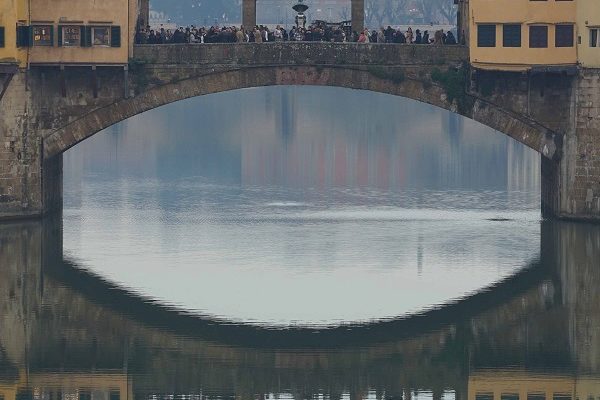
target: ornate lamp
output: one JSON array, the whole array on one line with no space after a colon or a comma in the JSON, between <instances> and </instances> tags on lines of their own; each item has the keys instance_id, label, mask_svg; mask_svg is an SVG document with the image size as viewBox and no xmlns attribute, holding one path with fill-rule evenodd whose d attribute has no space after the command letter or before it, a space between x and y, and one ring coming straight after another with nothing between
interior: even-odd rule
<instances>
[{"instance_id":1,"label":"ornate lamp","mask_svg":"<svg viewBox=\"0 0 600 400\"><path fill-rule=\"evenodd\" d=\"M296 23L297 27L302 27L304 28L306 24L306 17L304 13L304 12L310 7L305 4L303 4L304 0L298 0L298 3L293 6L292 8L297 12L297 16L295 18Z\"/></svg>"}]
</instances>

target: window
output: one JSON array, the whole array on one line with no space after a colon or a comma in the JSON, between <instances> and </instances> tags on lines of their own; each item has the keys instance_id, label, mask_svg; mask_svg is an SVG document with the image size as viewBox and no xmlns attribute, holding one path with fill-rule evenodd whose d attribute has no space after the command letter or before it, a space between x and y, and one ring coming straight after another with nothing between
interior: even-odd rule
<instances>
[{"instance_id":1,"label":"window","mask_svg":"<svg viewBox=\"0 0 600 400\"><path fill-rule=\"evenodd\" d=\"M78 400L91 400L91 392L88 390L82 389L84 390L80 390L79 393Z\"/></svg>"},{"instance_id":2,"label":"window","mask_svg":"<svg viewBox=\"0 0 600 400\"><path fill-rule=\"evenodd\" d=\"M477 41L478 47L496 47L496 25L486 24L484 25L478 25L477 34Z\"/></svg>"},{"instance_id":3,"label":"window","mask_svg":"<svg viewBox=\"0 0 600 400\"><path fill-rule=\"evenodd\" d=\"M501 400L519 400L519 394L512 394L502 393L501 396Z\"/></svg>"},{"instance_id":4,"label":"window","mask_svg":"<svg viewBox=\"0 0 600 400\"><path fill-rule=\"evenodd\" d=\"M572 396L570 394L566 393L554 393L553 396L553 400L571 400L572 398Z\"/></svg>"},{"instance_id":5,"label":"window","mask_svg":"<svg viewBox=\"0 0 600 400\"><path fill-rule=\"evenodd\" d=\"M548 48L548 26L530 26L529 33L529 48Z\"/></svg>"},{"instance_id":6,"label":"window","mask_svg":"<svg viewBox=\"0 0 600 400\"><path fill-rule=\"evenodd\" d=\"M33 26L32 30L33 46L53 46L53 26L49 25L47 26Z\"/></svg>"},{"instance_id":7,"label":"window","mask_svg":"<svg viewBox=\"0 0 600 400\"><path fill-rule=\"evenodd\" d=\"M6 47L5 46L5 29L4 27L0 27L0 48ZM4 400L2 399L0 399L0 400Z\"/></svg>"},{"instance_id":8,"label":"window","mask_svg":"<svg viewBox=\"0 0 600 400\"><path fill-rule=\"evenodd\" d=\"M590 29L590 47L599 47L600 45L599 40L598 42L599 33L600 29L596 28L597 29Z\"/></svg>"},{"instance_id":9,"label":"window","mask_svg":"<svg viewBox=\"0 0 600 400\"><path fill-rule=\"evenodd\" d=\"M80 26L62 26L60 30L60 39L63 41L59 41L59 45L67 47L80 46L82 37L81 33L83 28Z\"/></svg>"},{"instance_id":10,"label":"window","mask_svg":"<svg viewBox=\"0 0 600 400\"><path fill-rule=\"evenodd\" d=\"M476 393L475 399L478 400L493 400L493 393Z\"/></svg>"},{"instance_id":11,"label":"window","mask_svg":"<svg viewBox=\"0 0 600 400\"><path fill-rule=\"evenodd\" d=\"M527 400L545 400L545 394L543 393L528 393L527 396Z\"/></svg>"},{"instance_id":12,"label":"window","mask_svg":"<svg viewBox=\"0 0 600 400\"><path fill-rule=\"evenodd\" d=\"M555 30L555 47L574 47L574 26L571 24L566 24L564 25L556 25Z\"/></svg>"},{"instance_id":13,"label":"window","mask_svg":"<svg viewBox=\"0 0 600 400\"><path fill-rule=\"evenodd\" d=\"M110 27L92 27L91 31L92 35L92 46L105 46L109 47L111 43L110 42Z\"/></svg>"},{"instance_id":14,"label":"window","mask_svg":"<svg viewBox=\"0 0 600 400\"><path fill-rule=\"evenodd\" d=\"M521 25L511 24L503 24L503 47L521 47Z\"/></svg>"}]
</instances>

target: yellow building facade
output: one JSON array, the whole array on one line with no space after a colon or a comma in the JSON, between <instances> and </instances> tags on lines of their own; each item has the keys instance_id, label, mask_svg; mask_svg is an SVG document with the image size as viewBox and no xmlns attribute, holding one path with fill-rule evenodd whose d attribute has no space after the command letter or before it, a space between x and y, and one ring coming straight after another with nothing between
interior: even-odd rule
<instances>
[{"instance_id":1,"label":"yellow building facade","mask_svg":"<svg viewBox=\"0 0 600 400\"><path fill-rule=\"evenodd\" d=\"M34 65L126 65L133 52L132 46L138 14L138 0L105 0L101 2L92 1L48 0L1 0L0 5L0 62L18 62L22 68Z\"/></svg>"},{"instance_id":2,"label":"yellow building facade","mask_svg":"<svg viewBox=\"0 0 600 400\"><path fill-rule=\"evenodd\" d=\"M600 0L577 0L578 51L578 61L582 67L591 68L600 68Z\"/></svg>"},{"instance_id":3,"label":"yellow building facade","mask_svg":"<svg viewBox=\"0 0 600 400\"><path fill-rule=\"evenodd\" d=\"M526 71L536 66L572 66L577 64L576 28L578 0L511 0L510 4L494 0L469 0L469 39L471 63L476 67L484 69Z\"/></svg>"},{"instance_id":4,"label":"yellow building facade","mask_svg":"<svg viewBox=\"0 0 600 400\"><path fill-rule=\"evenodd\" d=\"M27 0L2 0L0 3L0 63L15 64L13 63L26 64L26 52L21 49L17 48L16 41L17 25L28 25L28 13Z\"/></svg>"}]
</instances>

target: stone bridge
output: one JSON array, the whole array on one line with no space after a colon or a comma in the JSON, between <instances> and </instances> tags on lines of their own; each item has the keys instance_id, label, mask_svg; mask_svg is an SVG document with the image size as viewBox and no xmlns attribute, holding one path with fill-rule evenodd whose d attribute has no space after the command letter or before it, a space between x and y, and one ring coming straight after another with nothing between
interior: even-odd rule
<instances>
[{"instance_id":1,"label":"stone bridge","mask_svg":"<svg viewBox=\"0 0 600 400\"><path fill-rule=\"evenodd\" d=\"M340 43L294 43L261 44L161 45L136 46L129 67L84 67L38 66L4 75L5 87L0 103L0 136L4 145L0 149L0 218L38 216L62 207L62 152L109 126L145 111L187 98L237 89L274 85L321 85L373 91L409 98L455 112L504 133L542 154L542 209L546 215L571 218L600 219L600 139L597 134L600 127L600 101L596 93L600 87L600 75L591 70L574 75L546 72L538 74L496 73L472 70L468 63L468 49L460 46L434 46Z\"/></svg>"}]
</instances>

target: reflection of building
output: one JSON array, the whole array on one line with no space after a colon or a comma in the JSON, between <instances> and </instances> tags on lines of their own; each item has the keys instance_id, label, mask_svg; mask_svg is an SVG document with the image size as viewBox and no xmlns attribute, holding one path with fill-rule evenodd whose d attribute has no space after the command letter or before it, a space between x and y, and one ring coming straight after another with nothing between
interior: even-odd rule
<instances>
[{"instance_id":1,"label":"reflection of building","mask_svg":"<svg viewBox=\"0 0 600 400\"><path fill-rule=\"evenodd\" d=\"M540 177L541 161L540 157L528 157L527 151L529 150L515 141L511 140L507 144L507 188L509 192L518 191L526 191L532 188L539 188L541 184Z\"/></svg>"},{"instance_id":2,"label":"reflection of building","mask_svg":"<svg viewBox=\"0 0 600 400\"><path fill-rule=\"evenodd\" d=\"M19 380L10 384L0 383L0 399L11 400L31 398L32 393L35 399L44 400L52 399L57 400L77 399L82 400L126 400L133 399L132 383L126 374L119 372L75 373L35 373L26 375L25 371L21 371Z\"/></svg>"},{"instance_id":3,"label":"reflection of building","mask_svg":"<svg viewBox=\"0 0 600 400\"><path fill-rule=\"evenodd\" d=\"M524 371L508 371L488 370L490 371L476 372L469 376L468 391L468 400L569 400L574 399L575 387L575 378L567 375L557 375L535 374Z\"/></svg>"},{"instance_id":4,"label":"reflection of building","mask_svg":"<svg viewBox=\"0 0 600 400\"><path fill-rule=\"evenodd\" d=\"M507 371L491 370L487 371L477 371L469 376L468 389L468 400L551 400L596 399L600 397L600 378L573 375L543 374L537 374L525 371Z\"/></svg>"}]
</instances>

